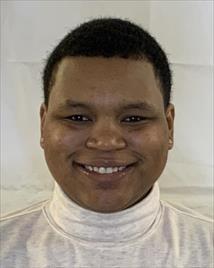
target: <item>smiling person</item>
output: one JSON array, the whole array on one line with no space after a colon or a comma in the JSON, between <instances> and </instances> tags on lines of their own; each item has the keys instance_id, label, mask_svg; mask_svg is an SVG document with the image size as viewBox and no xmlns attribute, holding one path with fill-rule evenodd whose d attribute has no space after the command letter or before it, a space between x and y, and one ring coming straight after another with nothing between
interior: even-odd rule
<instances>
[{"instance_id":1,"label":"smiling person","mask_svg":"<svg viewBox=\"0 0 214 268\"><path fill-rule=\"evenodd\" d=\"M171 73L166 55L160 46L151 35L138 26L128 21L112 18L93 19L82 24L72 31L61 41L50 55L45 66L43 78L44 92L44 102L40 108L41 128L41 143L48 167L55 181L54 193L50 200L4 218L2 222L2 241L3 245L1 261L2 267L133 267L180 267L211 267L212 221L187 208L179 209L160 199L158 180L166 165L168 152L173 146L174 105L170 103L171 81Z\"/></svg>"}]
</instances>

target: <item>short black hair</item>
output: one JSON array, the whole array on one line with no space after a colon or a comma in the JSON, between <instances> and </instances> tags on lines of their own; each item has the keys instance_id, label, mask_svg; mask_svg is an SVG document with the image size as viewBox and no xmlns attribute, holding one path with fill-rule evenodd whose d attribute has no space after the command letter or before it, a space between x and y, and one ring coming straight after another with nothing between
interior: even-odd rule
<instances>
[{"instance_id":1,"label":"short black hair","mask_svg":"<svg viewBox=\"0 0 214 268\"><path fill-rule=\"evenodd\" d=\"M130 58L138 60L143 59L149 61L153 66L156 77L160 83L160 87L163 97L165 109L170 102L172 81L172 75L167 57L164 51L154 38L145 30L141 27L127 20L123 20L118 18L97 18L81 24L65 36L55 48L49 56L46 63L43 74L44 103L48 106L49 94L54 81L54 73L56 70L58 65L62 59L68 56L104 57L107 58L111 57Z\"/></svg>"}]
</instances>

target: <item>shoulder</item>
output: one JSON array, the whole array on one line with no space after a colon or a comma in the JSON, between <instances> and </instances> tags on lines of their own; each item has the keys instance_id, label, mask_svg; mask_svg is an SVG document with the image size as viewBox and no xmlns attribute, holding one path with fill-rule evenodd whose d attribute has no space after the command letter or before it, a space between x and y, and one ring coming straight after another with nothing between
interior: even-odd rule
<instances>
[{"instance_id":1,"label":"shoulder","mask_svg":"<svg viewBox=\"0 0 214 268\"><path fill-rule=\"evenodd\" d=\"M190 239L193 238L193 240L203 241L203 240L211 243L212 238L213 240L214 228L214 223L213 219L212 219L184 206L170 203L166 201L161 200L161 204L163 209L163 223L168 228L168 232L171 228L171 231L178 234L182 237L185 238L185 237Z\"/></svg>"},{"instance_id":2,"label":"shoulder","mask_svg":"<svg viewBox=\"0 0 214 268\"><path fill-rule=\"evenodd\" d=\"M170 203L171 202L161 200L161 203L164 208L165 212L165 213L170 214L176 216L181 219L186 219L184 220L192 221L196 223L208 225L213 224L213 219L201 214L198 212L192 209L182 205L178 204Z\"/></svg>"},{"instance_id":3,"label":"shoulder","mask_svg":"<svg viewBox=\"0 0 214 268\"><path fill-rule=\"evenodd\" d=\"M19 211L14 212L4 216L1 218L0 223L1 241L4 246L2 249L3 251L2 253L3 255L10 251L11 248L17 249L19 251L25 249L27 241L31 240L35 241L38 237L38 234L47 229L47 223L43 212L43 208L48 201L42 201L44 202L37 203L31 206L26 208Z\"/></svg>"},{"instance_id":4,"label":"shoulder","mask_svg":"<svg viewBox=\"0 0 214 268\"><path fill-rule=\"evenodd\" d=\"M24 209L11 213L1 217L0 221L1 241L2 245L0 257L0 262L5 264L5 267L16 267L16 263L17 259L21 264L23 260L23 266L28 267L24 263L28 259L29 245L33 244L34 248L39 238L38 237L46 230L45 228L47 224L44 215L43 208L48 201L42 201Z\"/></svg>"},{"instance_id":5,"label":"shoulder","mask_svg":"<svg viewBox=\"0 0 214 268\"><path fill-rule=\"evenodd\" d=\"M160 243L164 244L166 245L165 252L171 252L172 262L177 261L179 262L179 267L210 267L211 263L213 263L213 245L214 223L212 219L201 214L191 209L184 206L171 203L170 202L161 200L161 219L159 227Z\"/></svg>"},{"instance_id":6,"label":"shoulder","mask_svg":"<svg viewBox=\"0 0 214 268\"><path fill-rule=\"evenodd\" d=\"M17 211L4 215L0 218L0 225L2 234L6 234L8 232L6 231L12 232L13 229L12 229L15 224L16 228L14 229L18 230L19 228L19 226L25 227L34 223L41 217L43 213L42 212L43 208L47 202L47 200L37 203L32 205L24 209Z\"/></svg>"}]
</instances>

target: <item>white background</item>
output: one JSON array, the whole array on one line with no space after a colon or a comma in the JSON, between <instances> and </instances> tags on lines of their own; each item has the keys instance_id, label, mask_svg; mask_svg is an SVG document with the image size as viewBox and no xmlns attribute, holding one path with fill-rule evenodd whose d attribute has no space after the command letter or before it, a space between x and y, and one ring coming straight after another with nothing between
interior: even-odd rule
<instances>
[{"instance_id":1,"label":"white background","mask_svg":"<svg viewBox=\"0 0 214 268\"><path fill-rule=\"evenodd\" d=\"M213 180L213 1L109 1L38 1L34 0L24 1L8 1L1 1L1 183L2 187L1 196L2 205L1 210L2 214L23 208L37 201L45 199L50 196L53 182L39 145L39 107L43 99L41 75L47 55L67 32L79 24L92 18L110 16L128 19L140 25L149 31L155 37L165 50L172 66L174 80L172 101L176 108L175 131L175 148L170 152L167 166L159 181L161 189L161 197L174 203L179 203L191 207L208 216L212 216Z\"/></svg>"}]
</instances>

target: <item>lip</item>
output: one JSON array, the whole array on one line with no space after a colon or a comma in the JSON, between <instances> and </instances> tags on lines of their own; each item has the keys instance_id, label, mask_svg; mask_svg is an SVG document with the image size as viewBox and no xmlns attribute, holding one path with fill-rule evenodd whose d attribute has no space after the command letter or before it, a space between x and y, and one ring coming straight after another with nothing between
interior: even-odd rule
<instances>
[{"instance_id":1,"label":"lip","mask_svg":"<svg viewBox=\"0 0 214 268\"><path fill-rule=\"evenodd\" d=\"M76 162L74 162L74 165L77 170L89 178L89 179L100 182L117 182L119 181L128 175L130 175L135 167L136 166L136 162L132 164L129 164L124 170L113 173L104 174L100 174L93 171L90 171L84 168L83 165ZM111 166L108 162L108 167ZM117 165L111 165L115 167ZM124 165L119 165L122 166L126 166ZM102 165L99 165L97 166L101 166ZM102 166L105 167L103 164Z\"/></svg>"},{"instance_id":2,"label":"lip","mask_svg":"<svg viewBox=\"0 0 214 268\"><path fill-rule=\"evenodd\" d=\"M132 165L136 163L136 160L134 163L133 161L127 162L118 161L110 160L91 160L90 163L85 163L87 162L82 163L75 161L76 164L88 166L103 167L116 167L127 166Z\"/></svg>"}]
</instances>

